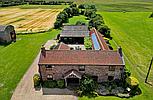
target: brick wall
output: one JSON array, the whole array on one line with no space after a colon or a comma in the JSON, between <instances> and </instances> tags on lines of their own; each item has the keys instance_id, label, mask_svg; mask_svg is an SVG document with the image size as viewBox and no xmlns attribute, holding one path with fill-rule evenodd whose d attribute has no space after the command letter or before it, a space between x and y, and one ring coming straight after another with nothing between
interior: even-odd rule
<instances>
[{"instance_id":1,"label":"brick wall","mask_svg":"<svg viewBox=\"0 0 153 100\"><path fill-rule=\"evenodd\" d=\"M110 76L114 76L114 79L120 79L121 77L122 70L121 72L120 68L124 69L123 68L123 66L115 66L115 71L109 71L109 66L85 66L85 71L79 71L79 66L75 66L61 65L63 66L59 65L53 66L53 68L46 68L45 65L40 65L40 70L42 77L43 80L47 80L47 75L50 74L52 75L54 80L62 79L64 78L64 74L70 70L74 69L81 73L81 74L85 74L83 73L88 74L94 76L98 76L98 82L100 82L107 81L108 79L109 74Z\"/></svg>"}]
</instances>

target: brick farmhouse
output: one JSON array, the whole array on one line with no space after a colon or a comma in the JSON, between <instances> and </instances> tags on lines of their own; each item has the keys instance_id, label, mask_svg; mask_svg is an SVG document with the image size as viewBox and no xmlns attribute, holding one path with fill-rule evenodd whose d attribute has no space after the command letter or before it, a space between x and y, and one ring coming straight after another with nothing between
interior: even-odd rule
<instances>
[{"instance_id":1,"label":"brick farmhouse","mask_svg":"<svg viewBox=\"0 0 153 100\"><path fill-rule=\"evenodd\" d=\"M41 78L43 81L48 80L58 80L63 79L65 80L65 84L66 86L72 84L79 84L80 79L81 79L84 74L90 75L93 79L99 83L108 81L119 80L123 78L124 66L125 66L121 48L120 48L116 51L110 50L102 35L94 29L88 31L86 26L65 26L68 31L70 27L69 34L65 35L67 37L64 37L63 33L66 34L65 30L61 33L62 39L61 39L59 44L52 50L47 50L46 51L44 47L41 48L41 53L39 61L39 71ZM87 36L91 37L92 43L92 50L81 50L81 48L76 50L71 48L69 45L77 46L78 47L83 44L82 39ZM80 43L77 39L77 44L76 41L76 36L78 40L81 36L81 41ZM85 33L84 32L88 32L88 35L84 35ZM79 30L79 34L77 34L78 29ZM68 39L64 39L64 38L70 38ZM63 42L63 38L64 40L64 44Z\"/></svg>"}]
</instances>

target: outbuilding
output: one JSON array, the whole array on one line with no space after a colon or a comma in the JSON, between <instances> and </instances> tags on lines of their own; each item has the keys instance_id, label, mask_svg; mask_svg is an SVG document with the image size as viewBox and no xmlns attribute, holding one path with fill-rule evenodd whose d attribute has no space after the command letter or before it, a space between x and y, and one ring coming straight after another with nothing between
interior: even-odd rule
<instances>
[{"instance_id":1,"label":"outbuilding","mask_svg":"<svg viewBox=\"0 0 153 100\"><path fill-rule=\"evenodd\" d=\"M15 31L14 26L10 25L0 25L0 42L6 43L14 41L13 42L17 41L16 40L16 35Z\"/></svg>"},{"instance_id":2,"label":"outbuilding","mask_svg":"<svg viewBox=\"0 0 153 100\"><path fill-rule=\"evenodd\" d=\"M63 28L62 32L60 34L60 41L66 44L84 44L84 38L89 36L89 31L87 26L85 25L65 25Z\"/></svg>"}]
</instances>

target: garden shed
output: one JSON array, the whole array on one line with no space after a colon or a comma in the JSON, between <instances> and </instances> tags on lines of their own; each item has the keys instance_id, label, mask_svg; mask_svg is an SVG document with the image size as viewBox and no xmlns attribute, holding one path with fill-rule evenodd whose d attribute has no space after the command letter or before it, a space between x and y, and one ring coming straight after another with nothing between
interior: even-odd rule
<instances>
[{"instance_id":1,"label":"garden shed","mask_svg":"<svg viewBox=\"0 0 153 100\"><path fill-rule=\"evenodd\" d=\"M6 43L14 41L15 43L16 39L16 35L15 31L14 26L10 25L0 25L0 42Z\"/></svg>"}]
</instances>

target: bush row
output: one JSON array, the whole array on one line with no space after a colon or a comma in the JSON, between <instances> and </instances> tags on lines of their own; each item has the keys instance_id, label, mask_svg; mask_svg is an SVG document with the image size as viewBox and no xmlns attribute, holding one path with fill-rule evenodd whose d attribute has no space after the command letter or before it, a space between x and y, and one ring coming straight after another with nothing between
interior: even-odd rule
<instances>
[{"instance_id":1,"label":"bush row","mask_svg":"<svg viewBox=\"0 0 153 100\"><path fill-rule=\"evenodd\" d=\"M64 88L65 86L64 80L56 80L58 81L54 80L46 80L48 81L44 81L42 84L43 87L48 88Z\"/></svg>"},{"instance_id":2,"label":"bush row","mask_svg":"<svg viewBox=\"0 0 153 100\"><path fill-rule=\"evenodd\" d=\"M31 1L27 0L4 0L0 1L0 7L4 7L13 6L25 4L29 3L27 4L41 5L64 5L62 4L66 5L70 5L74 2L72 1L63 1L65 0L61 1L58 1L54 0L56 1L52 1L40 0L42 1L30 0Z\"/></svg>"},{"instance_id":3,"label":"bush row","mask_svg":"<svg viewBox=\"0 0 153 100\"><path fill-rule=\"evenodd\" d=\"M40 1L26 1L30 4L43 5L64 5L62 4L66 5L69 5L73 3L72 1L55 1L57 0L53 1L47 1L44 0Z\"/></svg>"},{"instance_id":4,"label":"bush row","mask_svg":"<svg viewBox=\"0 0 153 100\"><path fill-rule=\"evenodd\" d=\"M56 80L58 81L54 80L50 80L44 81L42 82L40 78L40 75L39 74L35 74L33 77L34 87L36 88L41 86L42 84L43 87L50 88L64 88L65 87L65 83L64 80L60 79L62 80Z\"/></svg>"},{"instance_id":5,"label":"bush row","mask_svg":"<svg viewBox=\"0 0 153 100\"><path fill-rule=\"evenodd\" d=\"M111 39L110 32L110 28L106 25L105 24L103 18L100 14L96 14L97 9L96 9L95 5L82 4L78 6L75 4L71 4L70 7L66 8L61 12L58 15L55 23L54 24L54 28L56 29L62 27L62 24L68 21L68 18L78 15L82 15L86 16L89 21L89 29L93 27L94 27L101 33L106 37Z\"/></svg>"},{"instance_id":6,"label":"bush row","mask_svg":"<svg viewBox=\"0 0 153 100\"><path fill-rule=\"evenodd\" d=\"M59 13L56 19L56 22L54 24L54 28L56 29L62 27L62 24L68 21L68 18L72 17L76 15L79 15L79 10L76 4L71 4L70 7L65 8L62 12Z\"/></svg>"}]
</instances>

